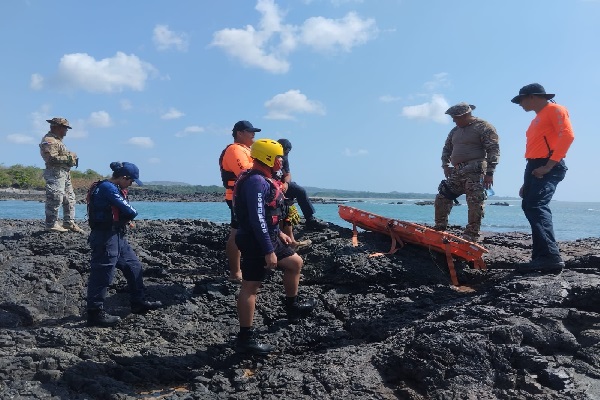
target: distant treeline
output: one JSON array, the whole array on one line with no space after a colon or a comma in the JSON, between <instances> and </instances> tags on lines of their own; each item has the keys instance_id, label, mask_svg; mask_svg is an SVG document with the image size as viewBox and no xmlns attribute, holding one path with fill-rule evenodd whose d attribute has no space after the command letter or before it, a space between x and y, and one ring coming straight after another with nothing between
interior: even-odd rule
<instances>
[{"instance_id":1,"label":"distant treeline","mask_svg":"<svg viewBox=\"0 0 600 400\"><path fill-rule=\"evenodd\" d=\"M361 199L368 198L395 199L427 199L434 198L436 194L426 193L414 193L410 192L408 193L396 192L396 191L385 193L362 191L352 191L333 189L325 189L310 187L305 187L309 196L313 197L336 198L342 198L346 199L351 198L357 198Z\"/></svg>"},{"instance_id":2,"label":"distant treeline","mask_svg":"<svg viewBox=\"0 0 600 400\"><path fill-rule=\"evenodd\" d=\"M0 188L11 188L27 190L45 190L45 181L43 178L43 169L38 167L30 166L24 166L19 164L8 167L0 164ZM221 186L212 185L207 186L180 184L173 184L165 181L164 184L157 185L149 183L135 190L145 190L173 194L179 194L184 195L198 193L224 193L225 189ZM74 188L78 191L87 190L94 181L110 178L108 176L104 176L93 170L89 169L84 172L73 169L71 171L71 178Z\"/></svg>"},{"instance_id":3,"label":"distant treeline","mask_svg":"<svg viewBox=\"0 0 600 400\"><path fill-rule=\"evenodd\" d=\"M11 188L34 190L44 190L45 182L43 178L43 169L38 167L18 165L7 167L0 164L0 188ZM410 193L393 192L383 193L363 191L354 191L305 187L309 196L325 198L371 198L394 199L429 199L434 198L436 194L424 193ZM176 182L161 182L156 183L148 182L142 187L136 187L135 190L145 190L176 195L182 195L198 193L224 193L224 188L219 185L204 186L200 185L192 185ZM84 172L72 168L71 175L74 188L80 190L86 190L96 180L109 178L89 169Z\"/></svg>"},{"instance_id":4,"label":"distant treeline","mask_svg":"<svg viewBox=\"0 0 600 400\"><path fill-rule=\"evenodd\" d=\"M24 166L19 164L8 167L0 164L0 188L10 188L33 190L43 190L45 187L45 182L43 178L43 169L38 167L30 166ZM74 188L88 187L93 182L103 178L103 175L89 169L84 172L73 170L71 175Z\"/></svg>"}]
</instances>

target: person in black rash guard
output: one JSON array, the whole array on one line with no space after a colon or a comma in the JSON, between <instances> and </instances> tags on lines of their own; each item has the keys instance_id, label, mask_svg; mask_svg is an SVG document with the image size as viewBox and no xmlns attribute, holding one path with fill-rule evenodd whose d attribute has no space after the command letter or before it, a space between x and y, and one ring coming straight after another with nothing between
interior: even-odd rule
<instances>
[{"instance_id":1,"label":"person in black rash guard","mask_svg":"<svg viewBox=\"0 0 600 400\"><path fill-rule=\"evenodd\" d=\"M322 230L328 227L327 223L314 217L315 210L304 187L301 186L292 180L288 156L293 147L289 140L283 138L278 140L284 150L284 154L282 158L282 167L280 172L281 180L284 184L284 189L285 197L291 200L296 199L305 219L305 226L310 229L317 230Z\"/></svg>"},{"instance_id":2,"label":"person in black rash guard","mask_svg":"<svg viewBox=\"0 0 600 400\"><path fill-rule=\"evenodd\" d=\"M236 342L236 351L244 353L267 354L274 350L274 346L259 342L252 328L257 294L262 282L269 271L275 269L283 269L283 284L286 296L284 306L289 321L294 322L309 315L318 303L315 298L298 299L298 288L303 259L290 248L291 238L279 230L279 221L283 214L284 201L282 192L272 179L273 173L281 168L283 152L283 148L278 142L268 139L259 139L251 145L251 156L254 160L253 167L240 175L234 186L233 205L239 225L236 235L236 244L241 252L241 261L242 281L237 303L240 330Z\"/></svg>"},{"instance_id":3,"label":"person in black rash guard","mask_svg":"<svg viewBox=\"0 0 600 400\"><path fill-rule=\"evenodd\" d=\"M121 318L109 314L104 311L104 303L108 288L113 280L116 268L120 269L127 281L130 293L131 313L142 314L162 306L160 301L149 301L145 299L142 265L126 238L126 230L138 213L136 209L127 201L127 189L133 182L143 185L139 178L139 170L135 164L124 162L113 162L109 165L113 172L112 177L106 180L95 182L88 192L87 198L89 223L91 230L88 240L91 250L90 272L87 291L87 326L111 327L119 323Z\"/></svg>"}]
</instances>

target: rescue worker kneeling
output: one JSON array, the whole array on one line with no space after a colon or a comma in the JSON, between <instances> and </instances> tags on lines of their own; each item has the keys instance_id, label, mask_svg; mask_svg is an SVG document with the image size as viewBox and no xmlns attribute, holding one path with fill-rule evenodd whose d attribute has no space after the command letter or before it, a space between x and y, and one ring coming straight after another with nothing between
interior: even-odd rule
<instances>
[{"instance_id":1,"label":"rescue worker kneeling","mask_svg":"<svg viewBox=\"0 0 600 400\"><path fill-rule=\"evenodd\" d=\"M303 260L289 245L292 241L290 237L279 230L279 222L282 212L284 197L282 192L272 180L273 173L280 169L282 164L283 148L278 142L268 139L259 139L251 145L251 156L254 161L253 167L240 175L234 186L233 207L240 226L236 234L236 244L241 252L242 283L237 303L240 331L237 338L236 351L246 353L267 354L274 350L274 346L258 342L252 329L257 293L267 273L275 268L283 270L283 283L286 297L284 306L289 321L294 322L309 315L318 303L315 298L298 299L298 288Z\"/></svg>"}]
</instances>

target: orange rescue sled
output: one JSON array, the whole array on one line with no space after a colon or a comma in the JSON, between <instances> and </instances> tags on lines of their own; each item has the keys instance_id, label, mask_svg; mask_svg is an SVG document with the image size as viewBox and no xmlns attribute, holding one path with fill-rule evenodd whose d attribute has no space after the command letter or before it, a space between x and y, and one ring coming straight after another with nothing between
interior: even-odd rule
<instances>
[{"instance_id":1,"label":"orange rescue sled","mask_svg":"<svg viewBox=\"0 0 600 400\"><path fill-rule=\"evenodd\" d=\"M357 246L357 226L363 229L386 234L392 238L392 246L388 254L392 254L398 249L397 242L402 247L404 241L426 247L437 252L445 253L452 282L455 286L459 285L454 266L453 256L458 257L473 263L473 267L477 269L487 269L483 260L483 254L489 252L484 247L447 232L439 231L413 223L384 217L349 206L339 205L338 213L341 218L353 224L353 244Z\"/></svg>"}]
</instances>

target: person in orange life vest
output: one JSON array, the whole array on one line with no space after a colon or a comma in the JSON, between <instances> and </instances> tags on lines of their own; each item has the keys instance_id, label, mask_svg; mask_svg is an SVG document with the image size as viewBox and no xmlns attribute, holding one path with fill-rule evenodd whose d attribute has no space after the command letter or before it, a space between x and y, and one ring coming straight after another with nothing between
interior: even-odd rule
<instances>
[{"instance_id":1,"label":"person in orange life vest","mask_svg":"<svg viewBox=\"0 0 600 400\"><path fill-rule=\"evenodd\" d=\"M254 161L251 169L241 174L235 184L233 202L234 211L239 224L236 236L236 243L241 252L241 269L243 277L237 303L240 330L236 343L236 351L257 354L267 354L274 350L273 346L258 341L252 329L257 294L268 271L276 269L283 269L283 284L286 296L284 305L289 322L295 322L301 318L308 316L317 305L317 300L313 298L298 300L298 289L303 259L290 248L291 238L279 230L279 223L284 213L284 195L272 178L274 172L281 168L282 163L283 149L279 143L270 139L259 139L251 145L251 155Z\"/></svg>"},{"instance_id":2,"label":"person in orange life vest","mask_svg":"<svg viewBox=\"0 0 600 400\"><path fill-rule=\"evenodd\" d=\"M532 232L532 257L530 263L520 265L516 268L517 272L527 273L532 272L553 273L560 273L565 265L555 239L553 227L552 215L549 205L558 184L564 179L567 169L564 159L574 139L574 135L567 109L563 106L556 104L553 99L555 94L546 93L544 87L538 83L532 83L521 88L518 95L511 100L514 104L519 104L525 112L534 111L536 115L526 132L526 144L525 157L527 161L524 176L524 182L519 192L522 202L522 209L531 226Z\"/></svg>"},{"instance_id":3,"label":"person in orange life vest","mask_svg":"<svg viewBox=\"0 0 600 400\"><path fill-rule=\"evenodd\" d=\"M230 210L230 233L226 245L226 255L228 260L229 270L229 280L233 282L240 282L242 277L240 267L240 253L235 243L235 237L238 226L238 223L234 215L232 203L234 183L240 173L252 167L252 159L250 156L250 147L254 141L255 133L262 130L254 127L249 121L242 120L236 122L232 130L232 135L234 138L234 142L226 147L221 154L219 161L221 176L223 184L226 189L225 196L225 200Z\"/></svg>"}]
</instances>

